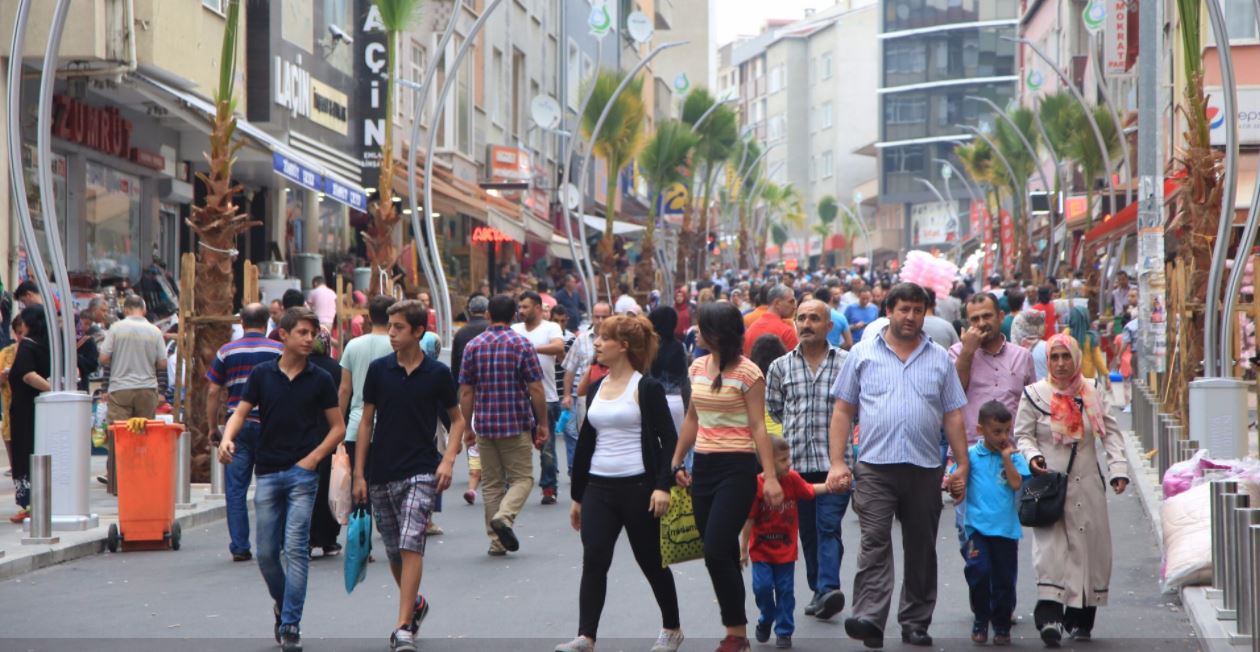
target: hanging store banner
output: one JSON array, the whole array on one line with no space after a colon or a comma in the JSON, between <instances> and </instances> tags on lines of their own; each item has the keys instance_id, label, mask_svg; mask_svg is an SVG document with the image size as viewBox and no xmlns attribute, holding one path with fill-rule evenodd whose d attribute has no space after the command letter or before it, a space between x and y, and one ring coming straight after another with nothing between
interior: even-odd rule
<instances>
[{"instance_id":1,"label":"hanging store banner","mask_svg":"<svg viewBox=\"0 0 1260 652\"><path fill-rule=\"evenodd\" d=\"M1169 314L1167 310L1164 239L1164 212L1165 207L1164 184L1161 176L1142 176L1140 180L1139 192L1138 235L1138 262L1139 320L1138 327L1140 342L1137 348L1141 356L1139 367L1141 371L1164 372L1166 367L1167 339ZM1181 323L1173 323L1173 328L1181 329ZM1172 319L1180 321L1180 315L1173 315Z\"/></svg>"},{"instance_id":2,"label":"hanging store banner","mask_svg":"<svg viewBox=\"0 0 1260 652\"><path fill-rule=\"evenodd\" d=\"M384 27L377 4L371 0L356 0L356 19L353 41L355 50L354 77L358 81L353 105L359 122L357 152L361 162L361 184L373 188L379 180L379 169L381 161L381 149L384 142L387 94L390 90L387 70L388 62Z\"/></svg>"},{"instance_id":3,"label":"hanging store banner","mask_svg":"<svg viewBox=\"0 0 1260 652\"><path fill-rule=\"evenodd\" d=\"M982 206L980 210L981 216L981 225L983 236L982 240L983 244L983 266L985 279L993 273L995 266L996 255L993 249L994 240L993 221L991 213L987 210L987 206Z\"/></svg>"},{"instance_id":4,"label":"hanging store banner","mask_svg":"<svg viewBox=\"0 0 1260 652\"><path fill-rule=\"evenodd\" d=\"M984 208L982 202L978 201L971 201L969 212L970 232L973 235L981 233L983 220L982 216Z\"/></svg>"},{"instance_id":5,"label":"hanging store banner","mask_svg":"<svg viewBox=\"0 0 1260 652\"><path fill-rule=\"evenodd\" d=\"M1104 74L1108 76L1121 75L1127 72L1128 66L1128 43L1129 39L1128 28L1128 0L1107 0L1111 6L1107 12L1103 43L1104 55Z\"/></svg>"},{"instance_id":6,"label":"hanging store banner","mask_svg":"<svg viewBox=\"0 0 1260 652\"><path fill-rule=\"evenodd\" d=\"M1009 277L1014 271L1015 249L1014 227L1012 215L1007 210L1000 210L999 214L1000 218L1000 228L1001 252L1003 267L1003 273Z\"/></svg>"}]
</instances>

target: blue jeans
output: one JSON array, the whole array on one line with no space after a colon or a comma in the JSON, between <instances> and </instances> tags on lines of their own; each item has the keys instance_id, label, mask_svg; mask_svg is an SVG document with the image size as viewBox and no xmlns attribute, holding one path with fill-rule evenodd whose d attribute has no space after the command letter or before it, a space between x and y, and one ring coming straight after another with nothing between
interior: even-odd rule
<instances>
[{"instance_id":1,"label":"blue jeans","mask_svg":"<svg viewBox=\"0 0 1260 652\"><path fill-rule=\"evenodd\" d=\"M306 593L309 559L309 536L313 510L320 474L295 465L287 470L258 476L255 498L258 564L273 601L282 607L281 619L282 625L300 625Z\"/></svg>"},{"instance_id":2,"label":"blue jeans","mask_svg":"<svg viewBox=\"0 0 1260 652\"><path fill-rule=\"evenodd\" d=\"M975 619L975 628L987 627L991 623L997 634L1009 634L1012 615L1016 605L1016 587L1018 563L1018 540L1001 537L992 537L973 532L964 549L966 563L964 573L970 589L970 603Z\"/></svg>"},{"instance_id":3,"label":"blue jeans","mask_svg":"<svg viewBox=\"0 0 1260 652\"><path fill-rule=\"evenodd\" d=\"M794 589L794 562L775 564L764 562L752 562L752 584L755 600L760 612L758 626L773 623L776 636L789 637L794 633L794 610L795 606Z\"/></svg>"},{"instance_id":4,"label":"blue jeans","mask_svg":"<svg viewBox=\"0 0 1260 652\"><path fill-rule=\"evenodd\" d=\"M831 591L840 589L840 569L844 551L841 535L841 524L850 501L851 493L838 494L819 494L814 501L797 501L801 547L806 564L807 582L816 597Z\"/></svg>"},{"instance_id":5,"label":"blue jeans","mask_svg":"<svg viewBox=\"0 0 1260 652\"><path fill-rule=\"evenodd\" d=\"M548 402L547 405L549 437L542 447L540 458L540 473L539 486L543 489L556 489L558 485L558 467L556 459L556 446L555 425L562 410L559 402Z\"/></svg>"},{"instance_id":6,"label":"blue jeans","mask_svg":"<svg viewBox=\"0 0 1260 652\"><path fill-rule=\"evenodd\" d=\"M224 468L225 501L226 505L227 523L230 538L229 551L233 554L241 554L250 552L247 494L253 474L255 450L259 439L260 423L247 421L242 428L234 441L235 449L231 463Z\"/></svg>"},{"instance_id":7,"label":"blue jeans","mask_svg":"<svg viewBox=\"0 0 1260 652\"><path fill-rule=\"evenodd\" d=\"M574 459L581 423L578 417L577 405L579 400L584 401L582 398L574 398L574 406L572 415L567 424L564 432L567 460L567 475L571 480L573 473L573 467Z\"/></svg>"}]
</instances>

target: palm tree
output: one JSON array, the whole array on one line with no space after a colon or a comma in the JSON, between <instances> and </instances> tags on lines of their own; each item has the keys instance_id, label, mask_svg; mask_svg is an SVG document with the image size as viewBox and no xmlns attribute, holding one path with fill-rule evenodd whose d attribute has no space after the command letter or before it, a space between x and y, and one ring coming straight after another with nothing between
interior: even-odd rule
<instances>
[{"instance_id":1,"label":"palm tree","mask_svg":"<svg viewBox=\"0 0 1260 652\"><path fill-rule=\"evenodd\" d=\"M749 253L750 249L749 224L748 226L750 204L754 199L751 192L747 192L745 186L750 190L760 178L761 164L756 162L761 153L760 148L751 137L738 142L737 153L733 152L728 160L729 171L727 185L732 191L737 192L738 227L739 239L738 258L740 266L746 269L750 267Z\"/></svg>"},{"instance_id":2,"label":"palm tree","mask_svg":"<svg viewBox=\"0 0 1260 652\"><path fill-rule=\"evenodd\" d=\"M1086 193L1091 210L1089 214L1089 223L1092 224L1093 216L1092 208L1094 204L1097 181L1109 171L1111 161L1122 154L1122 140L1110 113L1105 107L1093 107L1092 114L1101 132L1110 157L1105 160L1099 148L1084 111L1078 108L1074 114L1075 123L1063 147L1064 156L1075 162L1083 178Z\"/></svg>"},{"instance_id":3,"label":"palm tree","mask_svg":"<svg viewBox=\"0 0 1260 652\"><path fill-rule=\"evenodd\" d=\"M655 133L639 155L639 167L648 184L650 201L649 214L642 246L642 254L636 274L636 284L640 290L649 290L654 286L656 245L655 234L660 193L672 184L686 181L690 176L690 171L687 167L693 149L700 139L687 125L677 120L665 120L658 125Z\"/></svg>"},{"instance_id":4,"label":"palm tree","mask_svg":"<svg viewBox=\"0 0 1260 652\"><path fill-rule=\"evenodd\" d=\"M400 36L418 14L424 0L374 0L386 33L387 64L386 113L378 186L379 199L372 208L372 220L364 236L369 260L373 268L369 290L372 295L381 292L379 270L392 268L398 257L398 252L394 244L394 229L402 218L393 203L392 185L395 167L393 152L393 129L396 94L392 77L396 69L397 53ZM417 152L409 152L409 156L416 156Z\"/></svg>"},{"instance_id":5,"label":"palm tree","mask_svg":"<svg viewBox=\"0 0 1260 652\"><path fill-rule=\"evenodd\" d=\"M825 248L827 238L833 233L834 223L836 221L839 211L837 201L833 195L825 195L820 199L816 208L820 221L820 225L817 225L822 229L819 233L823 239Z\"/></svg>"},{"instance_id":6,"label":"palm tree","mask_svg":"<svg viewBox=\"0 0 1260 652\"><path fill-rule=\"evenodd\" d=\"M1010 165L1014 176L1014 182L1007 174L1001 177L1005 185L1010 189L1012 197L1018 198L1017 206L1018 214L1013 218L1016 252L1002 252L1006 255L1014 255L1016 267L1028 275L1031 261L1027 253L1029 242L1027 227L1029 219L1026 198L1027 180L1036 170L1039 162L1023 143L1025 139L1036 148L1040 138L1032 111L1024 106L1006 112L1007 120L998 120L994 135L994 141Z\"/></svg>"},{"instance_id":7,"label":"palm tree","mask_svg":"<svg viewBox=\"0 0 1260 652\"><path fill-rule=\"evenodd\" d=\"M699 251L694 234L707 232L710 203L714 181L723 164L732 154L739 139L736 113L724 104L715 108L697 130L701 140L696 147L696 158L705 165L704 192L699 206L702 223L699 228L689 231L682 240L687 243L685 251ZM714 100L707 90L700 88L688 94L682 109L682 121L694 126L704 114L713 107ZM679 279L685 279L685 262L680 262ZM689 216L684 213L684 232L691 226ZM701 243L707 236L701 235ZM679 260L684 261L684 257L680 255ZM704 270L699 270L702 276Z\"/></svg>"},{"instance_id":8,"label":"palm tree","mask_svg":"<svg viewBox=\"0 0 1260 652\"><path fill-rule=\"evenodd\" d=\"M602 270L607 274L613 273L615 266L613 255L613 227L615 219L619 172L634 159L642 146L643 127L646 117L646 109L642 95L642 77L631 80L611 104L606 118L598 134L592 135L601 113L613 98L613 94L624 79L624 73L619 71L601 71L593 81L594 87L585 111L581 118L581 129L584 137L592 142L593 151L605 160L607 171L605 230L599 245Z\"/></svg>"},{"instance_id":9,"label":"palm tree","mask_svg":"<svg viewBox=\"0 0 1260 652\"><path fill-rule=\"evenodd\" d=\"M983 140L977 139L967 143L956 144L953 150L956 158L960 161L964 170L982 190L985 195L986 210L991 215L996 215L1001 202L998 186L994 183L995 163L992 149ZM985 188L992 189L992 195L988 192ZM982 240L989 233L981 235Z\"/></svg>"},{"instance_id":10,"label":"palm tree","mask_svg":"<svg viewBox=\"0 0 1260 652\"><path fill-rule=\"evenodd\" d=\"M231 180L232 166L242 141L232 142L236 126L234 88L239 27L240 0L230 0L227 8L224 34L221 51L219 84L214 97L216 110L210 136L210 151L206 156L210 172L196 174L207 189L203 205L193 207L189 225L198 238L194 311L200 317L227 317L233 313L235 284L232 254L240 234L261 223L240 212L232 199L243 189ZM206 372L220 347L231 339L231 326L227 321L220 323L205 323L197 325L189 407L187 417L195 451L206 451L210 424L206 423L206 398L209 392ZM194 459L194 480L201 481L208 477L209 455L199 453Z\"/></svg>"}]
</instances>

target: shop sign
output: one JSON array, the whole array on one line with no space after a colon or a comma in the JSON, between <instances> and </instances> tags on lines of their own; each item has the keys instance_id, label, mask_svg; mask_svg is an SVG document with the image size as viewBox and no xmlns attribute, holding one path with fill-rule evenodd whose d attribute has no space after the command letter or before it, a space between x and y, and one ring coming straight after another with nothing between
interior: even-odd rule
<instances>
[{"instance_id":1,"label":"shop sign","mask_svg":"<svg viewBox=\"0 0 1260 652\"><path fill-rule=\"evenodd\" d=\"M1089 213L1089 206L1088 197L1084 196L1072 196L1065 199L1064 206L1065 219L1067 223L1072 224L1085 219Z\"/></svg>"},{"instance_id":2,"label":"shop sign","mask_svg":"<svg viewBox=\"0 0 1260 652\"><path fill-rule=\"evenodd\" d=\"M139 148L133 147L130 151L129 159L139 165L160 171L165 171L166 165L166 159L160 154Z\"/></svg>"},{"instance_id":3,"label":"shop sign","mask_svg":"<svg viewBox=\"0 0 1260 652\"><path fill-rule=\"evenodd\" d=\"M1128 0L1107 0L1112 7L1107 13L1104 35L1104 70L1107 75L1120 75L1128 71Z\"/></svg>"},{"instance_id":4,"label":"shop sign","mask_svg":"<svg viewBox=\"0 0 1260 652\"><path fill-rule=\"evenodd\" d=\"M1015 247L1014 228L1012 214L1005 210L1000 210L1000 227L1001 249L1004 273L1009 276L1014 271Z\"/></svg>"},{"instance_id":5,"label":"shop sign","mask_svg":"<svg viewBox=\"0 0 1260 652\"><path fill-rule=\"evenodd\" d=\"M275 56L273 73L274 85L273 101L277 104L288 109L294 117L311 117L311 74L301 66L301 59L300 54L297 62L284 61L280 56Z\"/></svg>"},{"instance_id":6,"label":"shop sign","mask_svg":"<svg viewBox=\"0 0 1260 652\"><path fill-rule=\"evenodd\" d=\"M531 160L528 152L519 148L503 146L491 146L490 156L491 172L491 179L498 182L511 181L531 181Z\"/></svg>"},{"instance_id":7,"label":"shop sign","mask_svg":"<svg viewBox=\"0 0 1260 652\"><path fill-rule=\"evenodd\" d=\"M984 210L984 206L983 202L977 200L973 200L970 205L969 210L970 232L973 235L981 233L982 225L982 215Z\"/></svg>"},{"instance_id":8,"label":"shop sign","mask_svg":"<svg viewBox=\"0 0 1260 652\"><path fill-rule=\"evenodd\" d=\"M474 244L484 244L510 242L514 241L509 235L493 227L485 226L479 226L474 229L471 240Z\"/></svg>"},{"instance_id":9,"label":"shop sign","mask_svg":"<svg viewBox=\"0 0 1260 652\"><path fill-rule=\"evenodd\" d=\"M358 211L367 211L367 194L361 190L339 182L330 177L324 177L324 185L323 192L336 201Z\"/></svg>"},{"instance_id":10,"label":"shop sign","mask_svg":"<svg viewBox=\"0 0 1260 652\"><path fill-rule=\"evenodd\" d=\"M117 108L91 106L77 99L62 95L54 95L52 136L68 141L117 157L127 159L131 154L130 138L133 128L131 121L123 118Z\"/></svg>"},{"instance_id":11,"label":"shop sign","mask_svg":"<svg viewBox=\"0 0 1260 652\"><path fill-rule=\"evenodd\" d=\"M987 209L987 207L981 206L981 225L983 236L982 240L983 244L984 259L984 275L986 278L993 273L995 265L995 255L993 249L994 240L992 215Z\"/></svg>"},{"instance_id":12,"label":"shop sign","mask_svg":"<svg viewBox=\"0 0 1260 652\"><path fill-rule=\"evenodd\" d=\"M322 82L310 79L311 97L310 105L311 109L310 116L311 121L344 136L348 134L349 120L348 100L346 94Z\"/></svg>"},{"instance_id":13,"label":"shop sign","mask_svg":"<svg viewBox=\"0 0 1260 652\"><path fill-rule=\"evenodd\" d=\"M680 216L684 213L688 200L688 194L685 186L680 183L673 183L658 194L657 203L657 215L662 216Z\"/></svg>"},{"instance_id":14,"label":"shop sign","mask_svg":"<svg viewBox=\"0 0 1260 652\"><path fill-rule=\"evenodd\" d=\"M1260 87L1238 87L1237 92L1238 136L1239 144L1247 145L1260 144ZM1219 87L1208 87L1203 90L1208 97L1207 115L1210 128L1210 141L1212 145L1225 145L1226 135L1223 90Z\"/></svg>"},{"instance_id":15,"label":"shop sign","mask_svg":"<svg viewBox=\"0 0 1260 652\"><path fill-rule=\"evenodd\" d=\"M276 173L306 188L319 192L324 192L324 184L321 175L278 152L273 154L273 168Z\"/></svg>"},{"instance_id":16,"label":"shop sign","mask_svg":"<svg viewBox=\"0 0 1260 652\"><path fill-rule=\"evenodd\" d=\"M955 240L957 229L957 218L953 214L952 207L947 203L935 202L912 205L911 212L912 235L911 246L918 246L950 242Z\"/></svg>"},{"instance_id":17,"label":"shop sign","mask_svg":"<svg viewBox=\"0 0 1260 652\"><path fill-rule=\"evenodd\" d=\"M390 90L387 77L383 74L388 64L384 26L376 3L371 0L356 0L356 16L363 16L362 20L356 22L353 42L356 48L354 77L357 81L355 104L360 129L357 146L358 154L361 159L361 182L365 185L374 186L378 180L382 146L384 141L387 94Z\"/></svg>"}]
</instances>

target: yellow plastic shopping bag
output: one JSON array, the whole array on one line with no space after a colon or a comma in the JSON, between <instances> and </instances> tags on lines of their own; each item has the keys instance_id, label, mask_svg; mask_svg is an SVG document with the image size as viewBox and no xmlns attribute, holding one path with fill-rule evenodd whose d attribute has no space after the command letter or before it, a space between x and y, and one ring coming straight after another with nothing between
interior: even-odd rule
<instances>
[{"instance_id":1,"label":"yellow plastic shopping bag","mask_svg":"<svg viewBox=\"0 0 1260 652\"><path fill-rule=\"evenodd\" d=\"M703 556L703 543L696 523L691 495L687 488L676 486L671 488L670 508L660 520L660 548L663 568L673 564L698 559Z\"/></svg>"}]
</instances>

